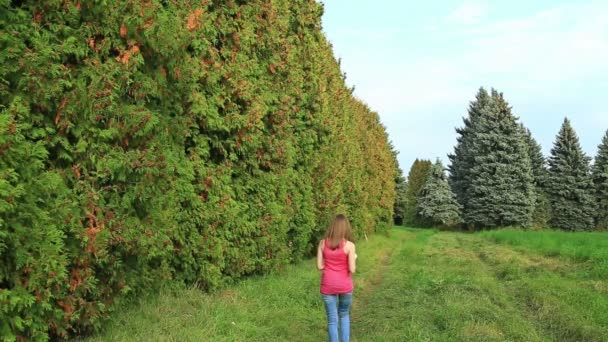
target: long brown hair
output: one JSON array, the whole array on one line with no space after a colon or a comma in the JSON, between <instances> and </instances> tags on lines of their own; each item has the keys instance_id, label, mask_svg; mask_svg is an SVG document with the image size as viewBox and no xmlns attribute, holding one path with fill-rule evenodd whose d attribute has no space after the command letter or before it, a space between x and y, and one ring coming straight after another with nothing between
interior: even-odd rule
<instances>
[{"instance_id":1,"label":"long brown hair","mask_svg":"<svg viewBox=\"0 0 608 342\"><path fill-rule=\"evenodd\" d=\"M346 216L343 214L337 214L334 219L328 228L324 238L329 242L329 248L333 249L337 248L342 240L342 238L352 242L352 231L350 223Z\"/></svg>"}]
</instances>

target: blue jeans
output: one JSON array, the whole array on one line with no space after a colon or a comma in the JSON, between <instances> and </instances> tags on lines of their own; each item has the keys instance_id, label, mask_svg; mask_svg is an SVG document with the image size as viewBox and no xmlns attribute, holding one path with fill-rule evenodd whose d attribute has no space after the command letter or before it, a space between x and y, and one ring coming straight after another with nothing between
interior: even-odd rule
<instances>
[{"instance_id":1,"label":"blue jeans","mask_svg":"<svg viewBox=\"0 0 608 342\"><path fill-rule=\"evenodd\" d=\"M327 316L328 326L328 332L329 342L338 342L338 317L340 326L341 340L343 342L349 342L350 334L350 318L349 313L352 300L352 291L351 293L343 294L328 295L322 294Z\"/></svg>"}]
</instances>

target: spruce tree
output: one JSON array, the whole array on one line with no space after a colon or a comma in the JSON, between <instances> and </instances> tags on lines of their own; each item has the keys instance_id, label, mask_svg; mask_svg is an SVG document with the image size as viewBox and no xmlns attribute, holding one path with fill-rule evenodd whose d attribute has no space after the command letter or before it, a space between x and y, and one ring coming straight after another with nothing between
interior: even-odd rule
<instances>
[{"instance_id":1,"label":"spruce tree","mask_svg":"<svg viewBox=\"0 0 608 342\"><path fill-rule=\"evenodd\" d=\"M417 213L417 209L420 190L426 181L428 177L432 164L431 160L422 160L416 159L413 164L408 175L408 183L406 195L407 210L406 211L405 220L406 224L413 225L426 225L427 223Z\"/></svg>"},{"instance_id":2,"label":"spruce tree","mask_svg":"<svg viewBox=\"0 0 608 342\"><path fill-rule=\"evenodd\" d=\"M485 107L472 130L468 152L474 161L467 173L470 183L464 194L468 201L464 211L464 218L467 223L479 227L528 226L531 222L534 200L533 175L526 143L516 117L511 113L511 109L501 93L492 90L490 103Z\"/></svg>"},{"instance_id":3,"label":"spruce tree","mask_svg":"<svg viewBox=\"0 0 608 342\"><path fill-rule=\"evenodd\" d=\"M395 188L396 194L395 201L393 209L393 218L394 224L398 225L402 225L404 221L406 206L406 191L407 187L406 180L401 169L399 165L397 156L399 152L395 149L393 144L389 141L389 146L394 160L395 168Z\"/></svg>"},{"instance_id":4,"label":"spruce tree","mask_svg":"<svg viewBox=\"0 0 608 342\"><path fill-rule=\"evenodd\" d=\"M590 173L590 158L586 156L582 150L577 136L568 119L566 118L557 136L549 158L549 175L547 183L547 189L552 209L551 227L567 230L577 231L592 230L594 225L595 203L593 195L593 185Z\"/></svg>"},{"instance_id":5,"label":"spruce tree","mask_svg":"<svg viewBox=\"0 0 608 342\"><path fill-rule=\"evenodd\" d=\"M592 176L595 187L597 210L596 218L597 228L604 230L608 229L608 131L606 131L601 143L598 147L598 152L594 162Z\"/></svg>"},{"instance_id":6,"label":"spruce tree","mask_svg":"<svg viewBox=\"0 0 608 342\"><path fill-rule=\"evenodd\" d=\"M541 228L546 227L550 219L550 207L547 195L544 187L548 176L546 165L546 160L543 155L541 147L533 137L531 132L522 123L521 125L522 132L528 148L528 155L530 159L534 181L534 187L535 197L534 210L532 216L532 225L537 228Z\"/></svg>"},{"instance_id":7,"label":"spruce tree","mask_svg":"<svg viewBox=\"0 0 608 342\"><path fill-rule=\"evenodd\" d=\"M397 225L403 225L405 222L405 218L407 207L407 202L406 200L408 185L406 181L396 184L396 196L394 208L394 223Z\"/></svg>"},{"instance_id":8,"label":"spruce tree","mask_svg":"<svg viewBox=\"0 0 608 342\"><path fill-rule=\"evenodd\" d=\"M457 143L454 149L454 153L448 156L451 162L448 167L449 173L449 182L461 206L466 209L468 205L468 200L466 192L470 185L469 171L474 164L474 157L469 151L472 140L474 128L477 123L483 115L485 108L490 103L490 97L487 91L482 86L476 95L475 100L470 103L468 111L468 117L463 118L464 126L456 129L458 135L457 139Z\"/></svg>"},{"instance_id":9,"label":"spruce tree","mask_svg":"<svg viewBox=\"0 0 608 342\"><path fill-rule=\"evenodd\" d=\"M417 211L419 215L427 220L434 225L452 226L462 222L460 215L460 206L457 201L455 196L451 189L446 177L442 163L438 159L432 167L426 182L420 192L420 197L418 201Z\"/></svg>"}]
</instances>

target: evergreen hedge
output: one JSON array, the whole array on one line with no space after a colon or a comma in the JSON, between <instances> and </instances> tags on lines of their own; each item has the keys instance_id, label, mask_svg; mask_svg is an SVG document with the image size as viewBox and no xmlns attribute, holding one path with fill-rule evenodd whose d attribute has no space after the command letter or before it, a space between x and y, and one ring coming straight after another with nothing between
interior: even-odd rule
<instances>
[{"instance_id":1,"label":"evergreen hedge","mask_svg":"<svg viewBox=\"0 0 608 342\"><path fill-rule=\"evenodd\" d=\"M169 278L212 289L251 274L269 272L309 254L334 212L347 212L354 224L356 236L387 228L392 221L395 198L395 165L385 129L376 114L353 96L321 30L322 5L310 0L276 1L264 0L242 1L80 0L0 1L0 326L0 335L5 340L63 337L96 329L111 309L129 297L154 289Z\"/></svg>"}]
</instances>

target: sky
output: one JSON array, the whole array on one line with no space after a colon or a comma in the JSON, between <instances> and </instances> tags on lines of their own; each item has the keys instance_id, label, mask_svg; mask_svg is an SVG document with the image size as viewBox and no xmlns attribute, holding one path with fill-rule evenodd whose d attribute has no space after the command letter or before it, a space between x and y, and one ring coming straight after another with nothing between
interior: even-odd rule
<instances>
[{"instance_id":1,"label":"sky","mask_svg":"<svg viewBox=\"0 0 608 342\"><path fill-rule=\"evenodd\" d=\"M378 113L399 153L399 163L406 176L415 158L440 159L447 165L447 154L452 152L456 141L455 127L462 127L462 120L479 87L494 88L503 93L514 113L529 128L547 157L565 116L569 118L580 139L583 150L592 158L596 153L598 144L608 128L608 0L594 1L561 0L439 1L373 0L324 0L323 29L346 76L347 85L355 87L355 95Z\"/></svg>"}]
</instances>

